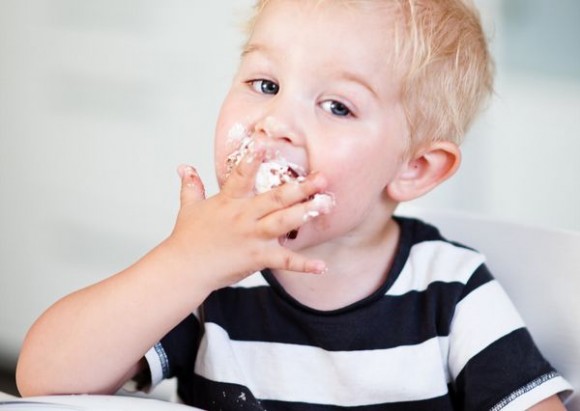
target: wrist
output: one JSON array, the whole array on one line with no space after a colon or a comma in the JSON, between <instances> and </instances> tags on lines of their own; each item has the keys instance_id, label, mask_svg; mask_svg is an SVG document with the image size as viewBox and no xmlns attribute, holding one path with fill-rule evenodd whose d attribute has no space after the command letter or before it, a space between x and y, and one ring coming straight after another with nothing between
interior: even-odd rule
<instances>
[{"instance_id":1,"label":"wrist","mask_svg":"<svg viewBox=\"0 0 580 411\"><path fill-rule=\"evenodd\" d=\"M160 291L166 288L170 291L172 296L183 295L185 300L190 303L195 302L194 309L202 303L215 288L208 273L212 272L209 262L201 258L196 258L191 251L187 252L183 250L185 246L171 237L169 237L152 250L150 254L145 257L150 263L151 267L162 280L164 285L160 285Z\"/></svg>"}]
</instances>

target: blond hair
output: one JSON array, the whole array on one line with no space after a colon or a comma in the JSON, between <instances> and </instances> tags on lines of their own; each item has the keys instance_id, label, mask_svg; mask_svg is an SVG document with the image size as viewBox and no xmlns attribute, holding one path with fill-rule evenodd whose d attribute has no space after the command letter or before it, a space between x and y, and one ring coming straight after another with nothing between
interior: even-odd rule
<instances>
[{"instance_id":1,"label":"blond hair","mask_svg":"<svg viewBox=\"0 0 580 411\"><path fill-rule=\"evenodd\" d=\"M415 147L426 141L444 140L460 144L473 121L493 91L493 62L488 49L487 40L482 27L480 16L471 0L340 0L349 4L374 2L374 4L383 3L395 12L394 42L393 68L399 73L401 81L401 99L405 111L411 139L410 146ZM270 0L257 0L254 15L249 23L250 32L261 11Z\"/></svg>"}]
</instances>

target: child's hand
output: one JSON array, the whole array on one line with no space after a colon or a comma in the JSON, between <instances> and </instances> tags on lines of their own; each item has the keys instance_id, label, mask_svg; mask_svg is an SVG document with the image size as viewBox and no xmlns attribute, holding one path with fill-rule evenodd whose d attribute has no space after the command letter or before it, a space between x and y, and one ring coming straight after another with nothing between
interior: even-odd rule
<instances>
[{"instance_id":1,"label":"child's hand","mask_svg":"<svg viewBox=\"0 0 580 411\"><path fill-rule=\"evenodd\" d=\"M236 282L255 271L266 267L308 273L323 273L327 267L323 261L309 259L282 246L279 239L300 226L313 215L329 213L330 205L306 200L325 190L326 182L321 175L313 174L300 183L288 183L263 194L255 195L253 190L255 177L264 156L264 150L257 149L239 162L219 194L206 199L202 182L193 168L188 166L180 166L178 170L181 178L181 206L174 231L165 243L178 253L176 257L191 267L191 271L203 276L204 283L212 289L220 288Z\"/></svg>"}]
</instances>

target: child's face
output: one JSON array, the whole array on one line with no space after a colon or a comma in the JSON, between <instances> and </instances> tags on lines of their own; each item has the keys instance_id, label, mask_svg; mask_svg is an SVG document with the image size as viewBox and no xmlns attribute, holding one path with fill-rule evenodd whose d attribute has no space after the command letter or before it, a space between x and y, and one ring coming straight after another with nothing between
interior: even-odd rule
<instances>
[{"instance_id":1,"label":"child's face","mask_svg":"<svg viewBox=\"0 0 580 411\"><path fill-rule=\"evenodd\" d=\"M398 94L398 81L388 62L391 51L389 38L392 27L390 12L382 6L348 6L339 1L273 0L265 8L259 17L242 59L240 67L222 107L217 126L215 148L217 177L221 186L227 177L226 158L238 148L241 137L247 135L266 140L285 158L308 172L319 171L329 180L328 191L335 195L336 205L331 214L310 221L301 228L299 235L289 246L297 248L343 237L367 236L385 223L393 206L384 189L396 175L405 153L407 135L405 118Z\"/></svg>"}]
</instances>

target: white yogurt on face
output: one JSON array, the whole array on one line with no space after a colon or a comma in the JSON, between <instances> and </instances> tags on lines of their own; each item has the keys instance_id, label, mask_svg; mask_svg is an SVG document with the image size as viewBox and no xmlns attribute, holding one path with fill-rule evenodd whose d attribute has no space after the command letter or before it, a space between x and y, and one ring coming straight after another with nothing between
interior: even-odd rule
<instances>
[{"instance_id":1,"label":"white yogurt on face","mask_svg":"<svg viewBox=\"0 0 580 411\"><path fill-rule=\"evenodd\" d=\"M282 158L278 158L277 160L265 162L261 164L256 177L255 186L255 191L258 193L263 193L281 185L292 181L299 182L304 181L304 170L300 167L294 164L288 162Z\"/></svg>"},{"instance_id":2,"label":"white yogurt on face","mask_svg":"<svg viewBox=\"0 0 580 411\"><path fill-rule=\"evenodd\" d=\"M300 166L286 160L278 151L274 153L267 153L266 160L260 164L254 183L254 190L255 194L261 194L287 183L293 182L298 183L303 182L307 175L305 170ZM245 158L249 161L253 161L254 155L253 151L255 140L241 123L235 123L228 133L227 145L232 147L232 151L226 160L226 178L230 175L236 166ZM310 208L305 214L303 218L304 223L316 218L323 214L328 214L335 204L334 197L328 193L320 193L310 197L311 203ZM281 127L274 119L269 117L267 121L267 130L271 131ZM295 229L286 234L283 241L293 240L299 235L299 229ZM267 132L266 136L273 136Z\"/></svg>"},{"instance_id":3,"label":"white yogurt on face","mask_svg":"<svg viewBox=\"0 0 580 411\"><path fill-rule=\"evenodd\" d=\"M262 163L257 173L254 188L257 194L263 193L283 184L294 181L299 182L304 181L305 172L302 167L289 162L278 153L268 157L268 161ZM226 177L230 175L235 167L246 157L250 159L254 140L251 136L248 136L246 130L240 123L232 127L228 136L230 142L236 144L236 149L227 157L226 164Z\"/></svg>"},{"instance_id":4,"label":"white yogurt on face","mask_svg":"<svg viewBox=\"0 0 580 411\"><path fill-rule=\"evenodd\" d=\"M240 162L244 156L251 152L253 143L253 139L250 137L244 137L238 144L236 149L229 155L226 160L226 179L230 175L233 170Z\"/></svg>"},{"instance_id":5,"label":"white yogurt on face","mask_svg":"<svg viewBox=\"0 0 580 411\"><path fill-rule=\"evenodd\" d=\"M249 137L246 127L241 123L235 123L230 129L227 136L227 144L234 144L237 146L245 137Z\"/></svg>"}]
</instances>

